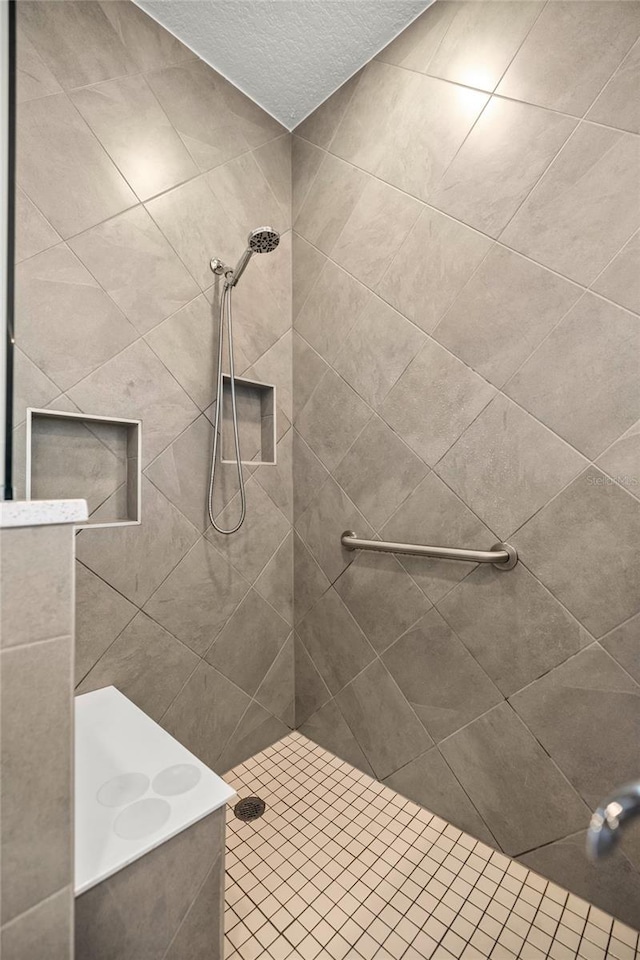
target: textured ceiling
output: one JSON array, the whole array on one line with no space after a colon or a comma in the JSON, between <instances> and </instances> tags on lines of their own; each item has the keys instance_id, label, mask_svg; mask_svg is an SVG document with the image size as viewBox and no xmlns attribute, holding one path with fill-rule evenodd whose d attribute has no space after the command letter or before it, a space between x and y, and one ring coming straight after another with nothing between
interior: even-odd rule
<instances>
[{"instance_id":1,"label":"textured ceiling","mask_svg":"<svg viewBox=\"0 0 640 960\"><path fill-rule=\"evenodd\" d=\"M291 130L424 10L434 0L136 0L139 5L213 67Z\"/></svg>"}]
</instances>

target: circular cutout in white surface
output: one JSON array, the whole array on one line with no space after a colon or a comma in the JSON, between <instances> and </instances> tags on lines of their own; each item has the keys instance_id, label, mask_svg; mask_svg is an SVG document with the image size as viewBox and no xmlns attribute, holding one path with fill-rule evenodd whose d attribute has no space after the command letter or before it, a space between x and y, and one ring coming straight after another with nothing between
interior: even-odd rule
<instances>
[{"instance_id":1,"label":"circular cutout in white surface","mask_svg":"<svg viewBox=\"0 0 640 960\"><path fill-rule=\"evenodd\" d=\"M149 787L150 781L146 775L138 772L132 772L119 775L105 782L97 792L97 801L105 807L116 807L131 803L142 797Z\"/></svg>"},{"instance_id":2,"label":"circular cutout in white surface","mask_svg":"<svg viewBox=\"0 0 640 960\"><path fill-rule=\"evenodd\" d=\"M113 827L115 834L125 840L135 840L144 838L158 831L169 819L171 812L171 807L167 801L156 798L146 798L130 805L118 814Z\"/></svg>"},{"instance_id":3,"label":"circular cutout in white surface","mask_svg":"<svg viewBox=\"0 0 640 960\"><path fill-rule=\"evenodd\" d=\"M156 775L152 782L152 789L161 796L176 796L190 791L198 784L202 775L201 770L193 764L178 764L167 768Z\"/></svg>"}]
</instances>

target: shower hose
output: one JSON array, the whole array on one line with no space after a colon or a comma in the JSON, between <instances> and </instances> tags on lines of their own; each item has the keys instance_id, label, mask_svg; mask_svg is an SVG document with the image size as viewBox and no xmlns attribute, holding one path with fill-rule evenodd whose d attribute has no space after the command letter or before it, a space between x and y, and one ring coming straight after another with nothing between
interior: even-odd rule
<instances>
[{"instance_id":1,"label":"shower hose","mask_svg":"<svg viewBox=\"0 0 640 960\"><path fill-rule=\"evenodd\" d=\"M225 280L221 294L219 334L217 361L217 384L214 431L208 501L208 511L211 524L218 533L228 535L237 532L243 524L246 514L246 494L241 460L235 384L232 320L232 282ZM220 441L220 427L224 388L223 367L223 348L225 319L226 317L230 392L236 466L240 497L240 515L236 525L228 529L221 527L214 516L213 501L215 477L218 460L218 445Z\"/></svg>"}]
</instances>

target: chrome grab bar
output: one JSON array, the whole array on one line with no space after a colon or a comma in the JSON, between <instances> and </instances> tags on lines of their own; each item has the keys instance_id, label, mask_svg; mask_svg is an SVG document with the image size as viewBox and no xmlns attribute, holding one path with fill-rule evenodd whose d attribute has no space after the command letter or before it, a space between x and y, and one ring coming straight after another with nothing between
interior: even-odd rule
<instances>
[{"instance_id":1,"label":"chrome grab bar","mask_svg":"<svg viewBox=\"0 0 640 960\"><path fill-rule=\"evenodd\" d=\"M341 545L348 550L361 550L453 560L481 563L492 563L496 568L504 571L512 569L518 563L518 557L516 549L507 543L498 543L493 545L491 549L486 551L415 544L359 539L354 531L344 531L341 536Z\"/></svg>"}]
</instances>

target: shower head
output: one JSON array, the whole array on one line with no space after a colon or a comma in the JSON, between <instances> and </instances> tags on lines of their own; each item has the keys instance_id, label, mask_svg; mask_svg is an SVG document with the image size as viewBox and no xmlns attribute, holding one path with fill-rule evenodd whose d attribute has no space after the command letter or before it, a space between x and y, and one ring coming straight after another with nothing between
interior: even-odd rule
<instances>
[{"instance_id":1,"label":"shower head","mask_svg":"<svg viewBox=\"0 0 640 960\"><path fill-rule=\"evenodd\" d=\"M227 282L230 286L235 286L246 268L252 256L256 254L269 253L276 249L280 241L280 234L272 228L267 226L263 226L251 231L248 237L248 245L237 264L231 275L226 274Z\"/></svg>"},{"instance_id":2,"label":"shower head","mask_svg":"<svg viewBox=\"0 0 640 960\"><path fill-rule=\"evenodd\" d=\"M267 226L263 226L251 231L248 237L248 248L252 253L269 253L276 249L280 241L280 234L272 228Z\"/></svg>"}]
</instances>

